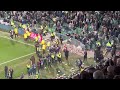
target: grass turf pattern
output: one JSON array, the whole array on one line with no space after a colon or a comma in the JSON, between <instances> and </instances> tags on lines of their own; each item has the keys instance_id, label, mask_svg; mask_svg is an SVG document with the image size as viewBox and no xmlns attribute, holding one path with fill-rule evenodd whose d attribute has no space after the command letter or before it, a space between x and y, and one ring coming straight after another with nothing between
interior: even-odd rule
<instances>
[{"instance_id":1,"label":"grass turf pattern","mask_svg":"<svg viewBox=\"0 0 120 90\"><path fill-rule=\"evenodd\" d=\"M27 54L31 53L35 51L34 49L35 48L27 45L21 44L11 40L3 39L5 38L0 38L0 63L5 62L5 61L20 57Z\"/></svg>"}]
</instances>

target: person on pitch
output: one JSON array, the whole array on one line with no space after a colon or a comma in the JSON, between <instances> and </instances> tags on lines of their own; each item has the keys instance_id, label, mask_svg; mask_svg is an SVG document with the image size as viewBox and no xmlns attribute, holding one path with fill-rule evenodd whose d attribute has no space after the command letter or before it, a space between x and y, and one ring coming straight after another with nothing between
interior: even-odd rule
<instances>
[{"instance_id":1,"label":"person on pitch","mask_svg":"<svg viewBox=\"0 0 120 90\"><path fill-rule=\"evenodd\" d=\"M18 37L18 28L16 28L14 29L15 37L15 38Z\"/></svg>"},{"instance_id":2,"label":"person on pitch","mask_svg":"<svg viewBox=\"0 0 120 90\"><path fill-rule=\"evenodd\" d=\"M10 38L14 39L13 38L14 34L14 30L10 30Z\"/></svg>"}]
</instances>

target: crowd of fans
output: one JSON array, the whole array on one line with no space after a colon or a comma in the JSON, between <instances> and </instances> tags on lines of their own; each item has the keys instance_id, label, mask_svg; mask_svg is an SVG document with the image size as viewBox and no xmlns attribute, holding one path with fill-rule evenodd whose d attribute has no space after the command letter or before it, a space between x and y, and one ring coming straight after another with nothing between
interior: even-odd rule
<instances>
[{"instance_id":1,"label":"crowd of fans","mask_svg":"<svg viewBox=\"0 0 120 90\"><path fill-rule=\"evenodd\" d=\"M102 60L102 62L100 62L100 63L95 66L97 67L91 67L93 66L88 67L81 72L82 73L77 74L72 78L75 79L120 79L120 63L119 65L120 61L120 56L115 56L106 60Z\"/></svg>"},{"instance_id":2,"label":"crowd of fans","mask_svg":"<svg viewBox=\"0 0 120 90\"><path fill-rule=\"evenodd\" d=\"M39 24L40 25L47 25L52 28L56 27L55 28L55 31L63 34L63 32L67 32L64 34L71 38L74 38L81 42L85 45L85 49L88 50L94 50L94 60L99 63L94 67L91 66L85 69L79 74L73 78L84 79L116 79L120 77L120 57L116 55L116 51L119 49L120 39L120 11L0 11L0 16L2 19L3 17L5 21L10 22L11 19L17 22L24 24L28 23L31 27L33 27ZM107 59L105 59L105 55L108 53L111 53L111 57L110 57ZM103 48L107 48L107 52L104 56L102 50L106 50ZM80 29L77 31L78 27Z\"/></svg>"},{"instance_id":3,"label":"crowd of fans","mask_svg":"<svg viewBox=\"0 0 120 90\"><path fill-rule=\"evenodd\" d=\"M5 19L3 20L10 22L11 18L12 19L15 21L20 22L23 24L28 23L31 27L37 24L43 25L46 24L51 27L55 27L56 31L61 32L59 33L63 32L63 31L63 27L65 31L64 32L67 32L68 37L69 36L74 37L76 37L74 38L80 41L84 44L85 44L86 48L92 49L97 41L101 41L102 44L104 47L104 42L102 42L104 40L113 40L111 39L119 40L120 42L120 30L119 26L120 20L120 12L118 11L1 11L0 13L0 17L3 18ZM75 32L76 28L80 28L82 32L81 33L77 33ZM70 33L67 31L71 31L73 33Z\"/></svg>"}]
</instances>

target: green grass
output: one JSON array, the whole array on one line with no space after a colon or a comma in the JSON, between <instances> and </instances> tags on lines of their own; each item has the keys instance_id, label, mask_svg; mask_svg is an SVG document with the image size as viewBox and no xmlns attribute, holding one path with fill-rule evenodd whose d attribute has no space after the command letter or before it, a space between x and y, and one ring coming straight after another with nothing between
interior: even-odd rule
<instances>
[{"instance_id":1,"label":"green grass","mask_svg":"<svg viewBox=\"0 0 120 90\"><path fill-rule=\"evenodd\" d=\"M0 55L0 63L7 61L12 59L17 58L24 55L32 53L36 50L34 50L34 47L33 47L19 43L14 41L3 38L0 38L0 52L1 50Z\"/></svg>"},{"instance_id":2,"label":"green grass","mask_svg":"<svg viewBox=\"0 0 120 90\"><path fill-rule=\"evenodd\" d=\"M25 55L32 53L35 51L34 48L34 47L22 44L14 41L3 38L0 37L0 64L16 58L18 58ZM1 65L0 66L0 78L4 78L4 73L3 69L4 71L4 66L7 65L7 66L15 69L14 72L15 70L15 77L18 77L23 70L24 73L24 68L27 65L25 65L29 59L29 56L25 57L21 59L17 59L16 61L9 62L5 64ZM24 67L23 66L21 65L24 65Z\"/></svg>"}]
</instances>

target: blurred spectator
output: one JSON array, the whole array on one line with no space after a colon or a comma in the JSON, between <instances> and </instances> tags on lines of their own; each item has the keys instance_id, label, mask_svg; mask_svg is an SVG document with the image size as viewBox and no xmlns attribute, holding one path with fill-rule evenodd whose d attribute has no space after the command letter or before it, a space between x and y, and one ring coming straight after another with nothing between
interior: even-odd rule
<instances>
[{"instance_id":1,"label":"blurred spectator","mask_svg":"<svg viewBox=\"0 0 120 90\"><path fill-rule=\"evenodd\" d=\"M4 70L5 72L5 78L7 78L8 72L8 66L5 66Z\"/></svg>"},{"instance_id":2,"label":"blurred spectator","mask_svg":"<svg viewBox=\"0 0 120 90\"><path fill-rule=\"evenodd\" d=\"M23 79L24 77L24 73L22 72L20 79Z\"/></svg>"},{"instance_id":3,"label":"blurred spectator","mask_svg":"<svg viewBox=\"0 0 120 90\"><path fill-rule=\"evenodd\" d=\"M69 52L67 48L65 48L64 51L65 56L66 60L68 60Z\"/></svg>"},{"instance_id":4,"label":"blurred spectator","mask_svg":"<svg viewBox=\"0 0 120 90\"><path fill-rule=\"evenodd\" d=\"M105 79L104 76L103 72L99 70L95 71L93 74L93 78L96 79Z\"/></svg>"},{"instance_id":5,"label":"blurred spectator","mask_svg":"<svg viewBox=\"0 0 120 90\"><path fill-rule=\"evenodd\" d=\"M115 75L113 79L120 79L120 75Z\"/></svg>"},{"instance_id":6,"label":"blurred spectator","mask_svg":"<svg viewBox=\"0 0 120 90\"><path fill-rule=\"evenodd\" d=\"M12 68L10 69L11 79L13 79L13 72L14 72Z\"/></svg>"},{"instance_id":7,"label":"blurred spectator","mask_svg":"<svg viewBox=\"0 0 120 90\"><path fill-rule=\"evenodd\" d=\"M80 78L81 79L90 79L90 74L88 72L84 71L82 73L81 71Z\"/></svg>"},{"instance_id":8,"label":"blurred spectator","mask_svg":"<svg viewBox=\"0 0 120 90\"><path fill-rule=\"evenodd\" d=\"M107 72L106 79L113 79L114 77L114 66L108 66L107 68Z\"/></svg>"},{"instance_id":9,"label":"blurred spectator","mask_svg":"<svg viewBox=\"0 0 120 90\"><path fill-rule=\"evenodd\" d=\"M85 49L84 54L84 61L87 61L87 51Z\"/></svg>"}]
</instances>

